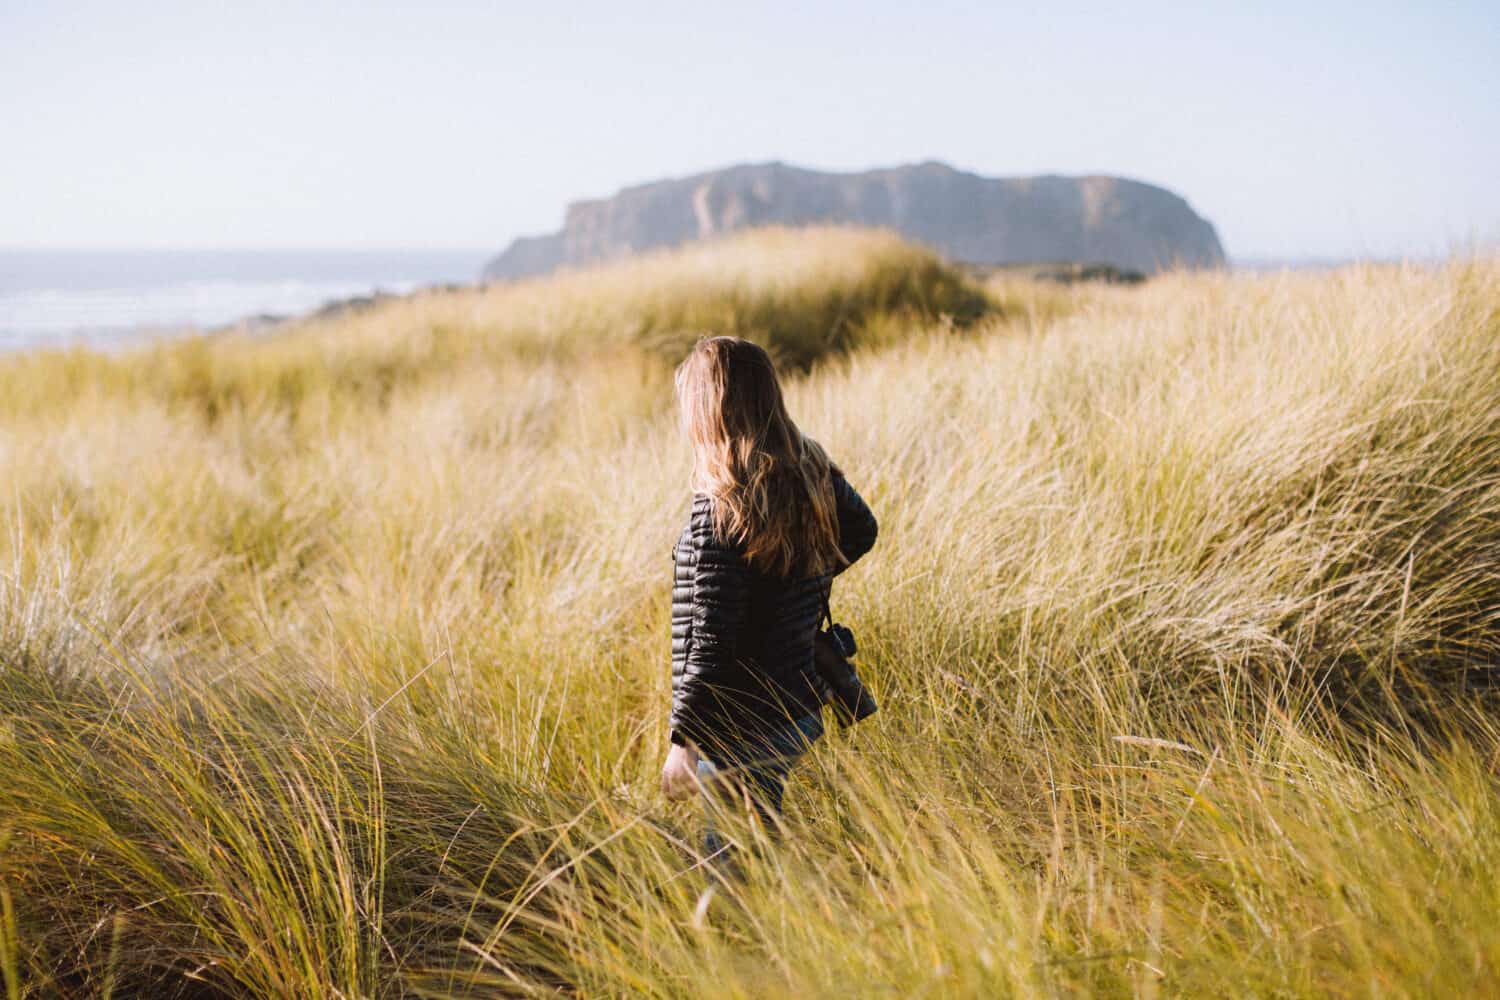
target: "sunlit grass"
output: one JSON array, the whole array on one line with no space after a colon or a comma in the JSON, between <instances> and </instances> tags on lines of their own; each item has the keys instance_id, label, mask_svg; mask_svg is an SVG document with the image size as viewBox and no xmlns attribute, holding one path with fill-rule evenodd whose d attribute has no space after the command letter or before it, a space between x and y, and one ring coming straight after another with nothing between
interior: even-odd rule
<instances>
[{"instance_id":1,"label":"sunlit grass","mask_svg":"<svg viewBox=\"0 0 1500 1000\"><path fill-rule=\"evenodd\" d=\"M392 394L434 378L440 381L479 367L498 369L544 361L597 364L618 357L679 358L699 335L712 332L746 336L763 343L784 366L804 368L831 351L845 350L886 334L892 322L969 324L990 308L981 289L935 256L882 231L830 228L796 230L769 228L669 252L651 253L592 270L472 289L422 292L365 309L289 324L274 331L202 336L113 357L81 348L41 353L0 364L0 416L64 412L106 396L191 405L210 420L244 411L289 414L300 422L380 408Z\"/></svg>"},{"instance_id":2,"label":"sunlit grass","mask_svg":"<svg viewBox=\"0 0 1500 1000\"><path fill-rule=\"evenodd\" d=\"M1135 289L991 284L991 316L961 331L955 305L976 293L931 258L880 235L790 233L536 283L420 297L259 340L202 340L111 358L75 353L5 361L0 463L6 487L0 578L0 978L15 995L446 995L729 996L1485 994L1499 987L1497 721L1483 694L1500 640L1500 279L1492 262L1255 277L1172 274ZM696 330L751 331L812 371L788 380L792 413L842 464L882 521L880 542L835 591L883 710L846 734L831 727L788 791L788 836L737 886L704 901L695 806L661 801L655 777L666 750L668 555L687 508L687 454L670 412L670 358ZM857 327L827 327L831 301L864 303Z\"/></svg>"}]
</instances>

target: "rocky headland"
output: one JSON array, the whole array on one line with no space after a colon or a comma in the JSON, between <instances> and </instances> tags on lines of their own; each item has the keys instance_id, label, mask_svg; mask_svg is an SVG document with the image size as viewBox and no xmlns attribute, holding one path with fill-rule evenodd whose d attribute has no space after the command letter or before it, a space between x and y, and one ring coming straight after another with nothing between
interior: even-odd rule
<instances>
[{"instance_id":1,"label":"rocky headland","mask_svg":"<svg viewBox=\"0 0 1500 1000\"><path fill-rule=\"evenodd\" d=\"M572 202L560 232L518 239L484 268L484 279L498 280L543 274L765 225L846 224L888 227L959 262L983 265L1047 263L1099 265L1147 275L1170 267L1215 268L1225 265L1225 253L1213 226L1178 195L1155 185L1111 176L989 178L931 162L851 173L821 172L774 162L738 166L625 188L612 197Z\"/></svg>"}]
</instances>

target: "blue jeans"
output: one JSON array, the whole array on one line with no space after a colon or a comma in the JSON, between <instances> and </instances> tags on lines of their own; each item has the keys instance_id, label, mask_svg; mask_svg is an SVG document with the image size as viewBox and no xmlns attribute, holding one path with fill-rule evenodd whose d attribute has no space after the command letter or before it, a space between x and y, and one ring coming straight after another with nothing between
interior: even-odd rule
<instances>
[{"instance_id":1,"label":"blue jeans","mask_svg":"<svg viewBox=\"0 0 1500 1000\"><path fill-rule=\"evenodd\" d=\"M777 836L785 781L792 768L824 732L821 713L814 713L788 723L762 740L744 742L698 757L697 774L702 784L706 826L704 837L704 854L720 866L730 856L732 844L716 829L716 816L740 803L746 793L770 837Z\"/></svg>"}]
</instances>

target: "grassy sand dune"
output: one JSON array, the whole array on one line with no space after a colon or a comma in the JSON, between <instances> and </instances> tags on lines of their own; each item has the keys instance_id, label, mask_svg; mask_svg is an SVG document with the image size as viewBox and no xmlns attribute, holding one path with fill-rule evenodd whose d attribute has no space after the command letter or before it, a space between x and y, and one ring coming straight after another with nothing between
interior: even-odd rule
<instances>
[{"instance_id":1,"label":"grassy sand dune","mask_svg":"<svg viewBox=\"0 0 1500 1000\"><path fill-rule=\"evenodd\" d=\"M989 308L978 287L934 256L885 232L831 227L800 230L769 228L672 252L649 253L591 270L464 290L426 291L358 310L296 322L272 336L215 334L110 358L81 348L69 353L48 352L0 365L0 412L8 416L56 412L98 395L194 404L210 418L237 408L320 412L331 402L359 407L378 405L394 390L477 367L507 367L540 359L595 364L616 355L677 359L702 333L728 333L761 339L785 367L805 367L828 352L876 342L945 316L962 326Z\"/></svg>"},{"instance_id":2,"label":"grassy sand dune","mask_svg":"<svg viewBox=\"0 0 1500 1000\"><path fill-rule=\"evenodd\" d=\"M1172 274L1140 288L1059 289L997 279L982 319L975 289L932 258L883 236L836 231L767 236L543 282L416 298L274 336L186 342L123 356L39 355L0 364L0 469L8 486L0 574L0 978L11 993L357 996L578 993L590 996L1489 993L1499 987L1497 725L1483 691L1500 639L1500 269L1488 262L1258 277ZM665 804L654 789L666 741L669 550L686 510L687 453L670 411L670 360L696 333L720 329L764 337L789 365L792 413L840 461L882 520L879 544L835 591L884 710L848 734L831 729L788 791L789 838L756 867L750 884L702 905L695 805Z\"/></svg>"}]
</instances>

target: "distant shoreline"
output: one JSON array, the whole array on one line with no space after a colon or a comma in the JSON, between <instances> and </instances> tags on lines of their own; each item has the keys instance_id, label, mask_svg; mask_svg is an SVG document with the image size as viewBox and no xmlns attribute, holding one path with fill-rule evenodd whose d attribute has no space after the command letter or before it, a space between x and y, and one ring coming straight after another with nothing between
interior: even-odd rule
<instances>
[{"instance_id":1,"label":"distant shoreline","mask_svg":"<svg viewBox=\"0 0 1500 1000\"><path fill-rule=\"evenodd\" d=\"M0 355L42 349L66 349L79 346L107 351L132 347L149 341L218 333L270 331L288 324L359 309L421 292L479 287L483 252L265 251L0 251ZM1443 258L1230 258L1228 271L1255 274L1283 271L1319 271L1357 263L1439 263ZM1062 281L1095 280L1129 284L1142 279L1139 275L1065 262L1037 262L1033 264L972 268ZM159 319L174 309L183 317L176 322ZM359 276L359 267L371 264L370 275ZM404 271L414 272L410 278L392 277Z\"/></svg>"},{"instance_id":2,"label":"distant shoreline","mask_svg":"<svg viewBox=\"0 0 1500 1000\"><path fill-rule=\"evenodd\" d=\"M116 251L0 250L0 352L52 347L84 346L107 350L148 339L174 337L257 325L272 326L378 295L408 294L422 288L476 281L486 254L478 251Z\"/></svg>"}]
</instances>

